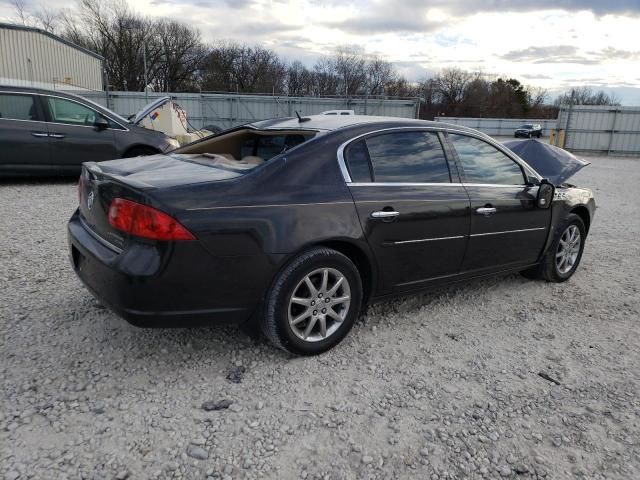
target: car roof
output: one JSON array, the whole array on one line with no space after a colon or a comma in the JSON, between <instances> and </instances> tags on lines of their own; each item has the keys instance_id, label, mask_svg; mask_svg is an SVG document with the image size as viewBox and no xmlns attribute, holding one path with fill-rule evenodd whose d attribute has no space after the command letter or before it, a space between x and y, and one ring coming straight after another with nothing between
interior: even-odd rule
<instances>
[{"instance_id":1,"label":"car roof","mask_svg":"<svg viewBox=\"0 0 640 480\"><path fill-rule=\"evenodd\" d=\"M41 88L28 87L5 85L0 85L0 92L11 92L28 93L66 97L77 100L86 100L82 97L65 91L57 90L52 90Z\"/></svg>"},{"instance_id":2,"label":"car roof","mask_svg":"<svg viewBox=\"0 0 640 480\"><path fill-rule=\"evenodd\" d=\"M450 128L461 131L478 132L466 127L440 122L397 117L358 115L312 115L303 117L302 123L297 117L289 117L260 121L248 125L257 129L315 130L320 131L333 131L349 127L366 125L370 125L373 127L377 124L384 124L384 128L402 127L419 127Z\"/></svg>"}]
</instances>

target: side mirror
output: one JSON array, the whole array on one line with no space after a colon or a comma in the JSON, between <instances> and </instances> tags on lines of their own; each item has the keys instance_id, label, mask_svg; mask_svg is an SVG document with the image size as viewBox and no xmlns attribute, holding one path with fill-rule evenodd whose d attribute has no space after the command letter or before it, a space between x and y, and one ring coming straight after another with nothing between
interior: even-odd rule
<instances>
[{"instance_id":1,"label":"side mirror","mask_svg":"<svg viewBox=\"0 0 640 480\"><path fill-rule=\"evenodd\" d=\"M99 131L107 129L109 127L109 123L105 118L100 116L95 119L94 124L94 128Z\"/></svg>"},{"instance_id":2,"label":"side mirror","mask_svg":"<svg viewBox=\"0 0 640 480\"><path fill-rule=\"evenodd\" d=\"M536 206L542 209L546 209L550 208L554 197L555 191L555 186L546 179L542 179L539 184L538 194L536 200Z\"/></svg>"}]
</instances>

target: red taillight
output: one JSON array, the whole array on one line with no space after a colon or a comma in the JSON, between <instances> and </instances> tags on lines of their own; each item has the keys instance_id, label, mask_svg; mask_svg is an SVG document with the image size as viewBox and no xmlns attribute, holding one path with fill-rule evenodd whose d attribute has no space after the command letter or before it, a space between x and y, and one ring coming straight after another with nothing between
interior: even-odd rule
<instances>
[{"instance_id":1,"label":"red taillight","mask_svg":"<svg viewBox=\"0 0 640 480\"><path fill-rule=\"evenodd\" d=\"M83 185L83 178L82 173L80 177L79 176L78 187L78 193L77 191L78 197L78 201L80 205L82 201Z\"/></svg>"},{"instance_id":2,"label":"red taillight","mask_svg":"<svg viewBox=\"0 0 640 480\"><path fill-rule=\"evenodd\" d=\"M174 219L165 213L154 208L121 198L115 198L111 203L108 214L108 220L110 225L119 230L132 235L157 240L194 240L195 238L187 229Z\"/></svg>"}]
</instances>

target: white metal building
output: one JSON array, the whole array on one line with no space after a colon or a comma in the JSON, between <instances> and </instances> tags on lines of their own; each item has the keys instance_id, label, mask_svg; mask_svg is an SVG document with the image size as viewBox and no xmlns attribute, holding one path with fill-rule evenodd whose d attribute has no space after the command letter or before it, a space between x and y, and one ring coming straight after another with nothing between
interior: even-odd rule
<instances>
[{"instance_id":1,"label":"white metal building","mask_svg":"<svg viewBox=\"0 0 640 480\"><path fill-rule=\"evenodd\" d=\"M55 35L40 29L21 25L0 23L0 85L26 86L55 89L94 90L103 90L103 57Z\"/></svg>"}]
</instances>

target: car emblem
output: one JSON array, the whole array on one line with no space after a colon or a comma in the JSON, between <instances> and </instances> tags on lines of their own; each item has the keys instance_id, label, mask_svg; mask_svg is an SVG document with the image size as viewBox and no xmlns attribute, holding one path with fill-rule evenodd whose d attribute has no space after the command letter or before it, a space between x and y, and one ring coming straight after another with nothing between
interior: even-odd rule
<instances>
[{"instance_id":1,"label":"car emblem","mask_svg":"<svg viewBox=\"0 0 640 480\"><path fill-rule=\"evenodd\" d=\"M91 210L93 205L95 196L93 191L91 191L88 196L87 199L87 206L88 210Z\"/></svg>"}]
</instances>

